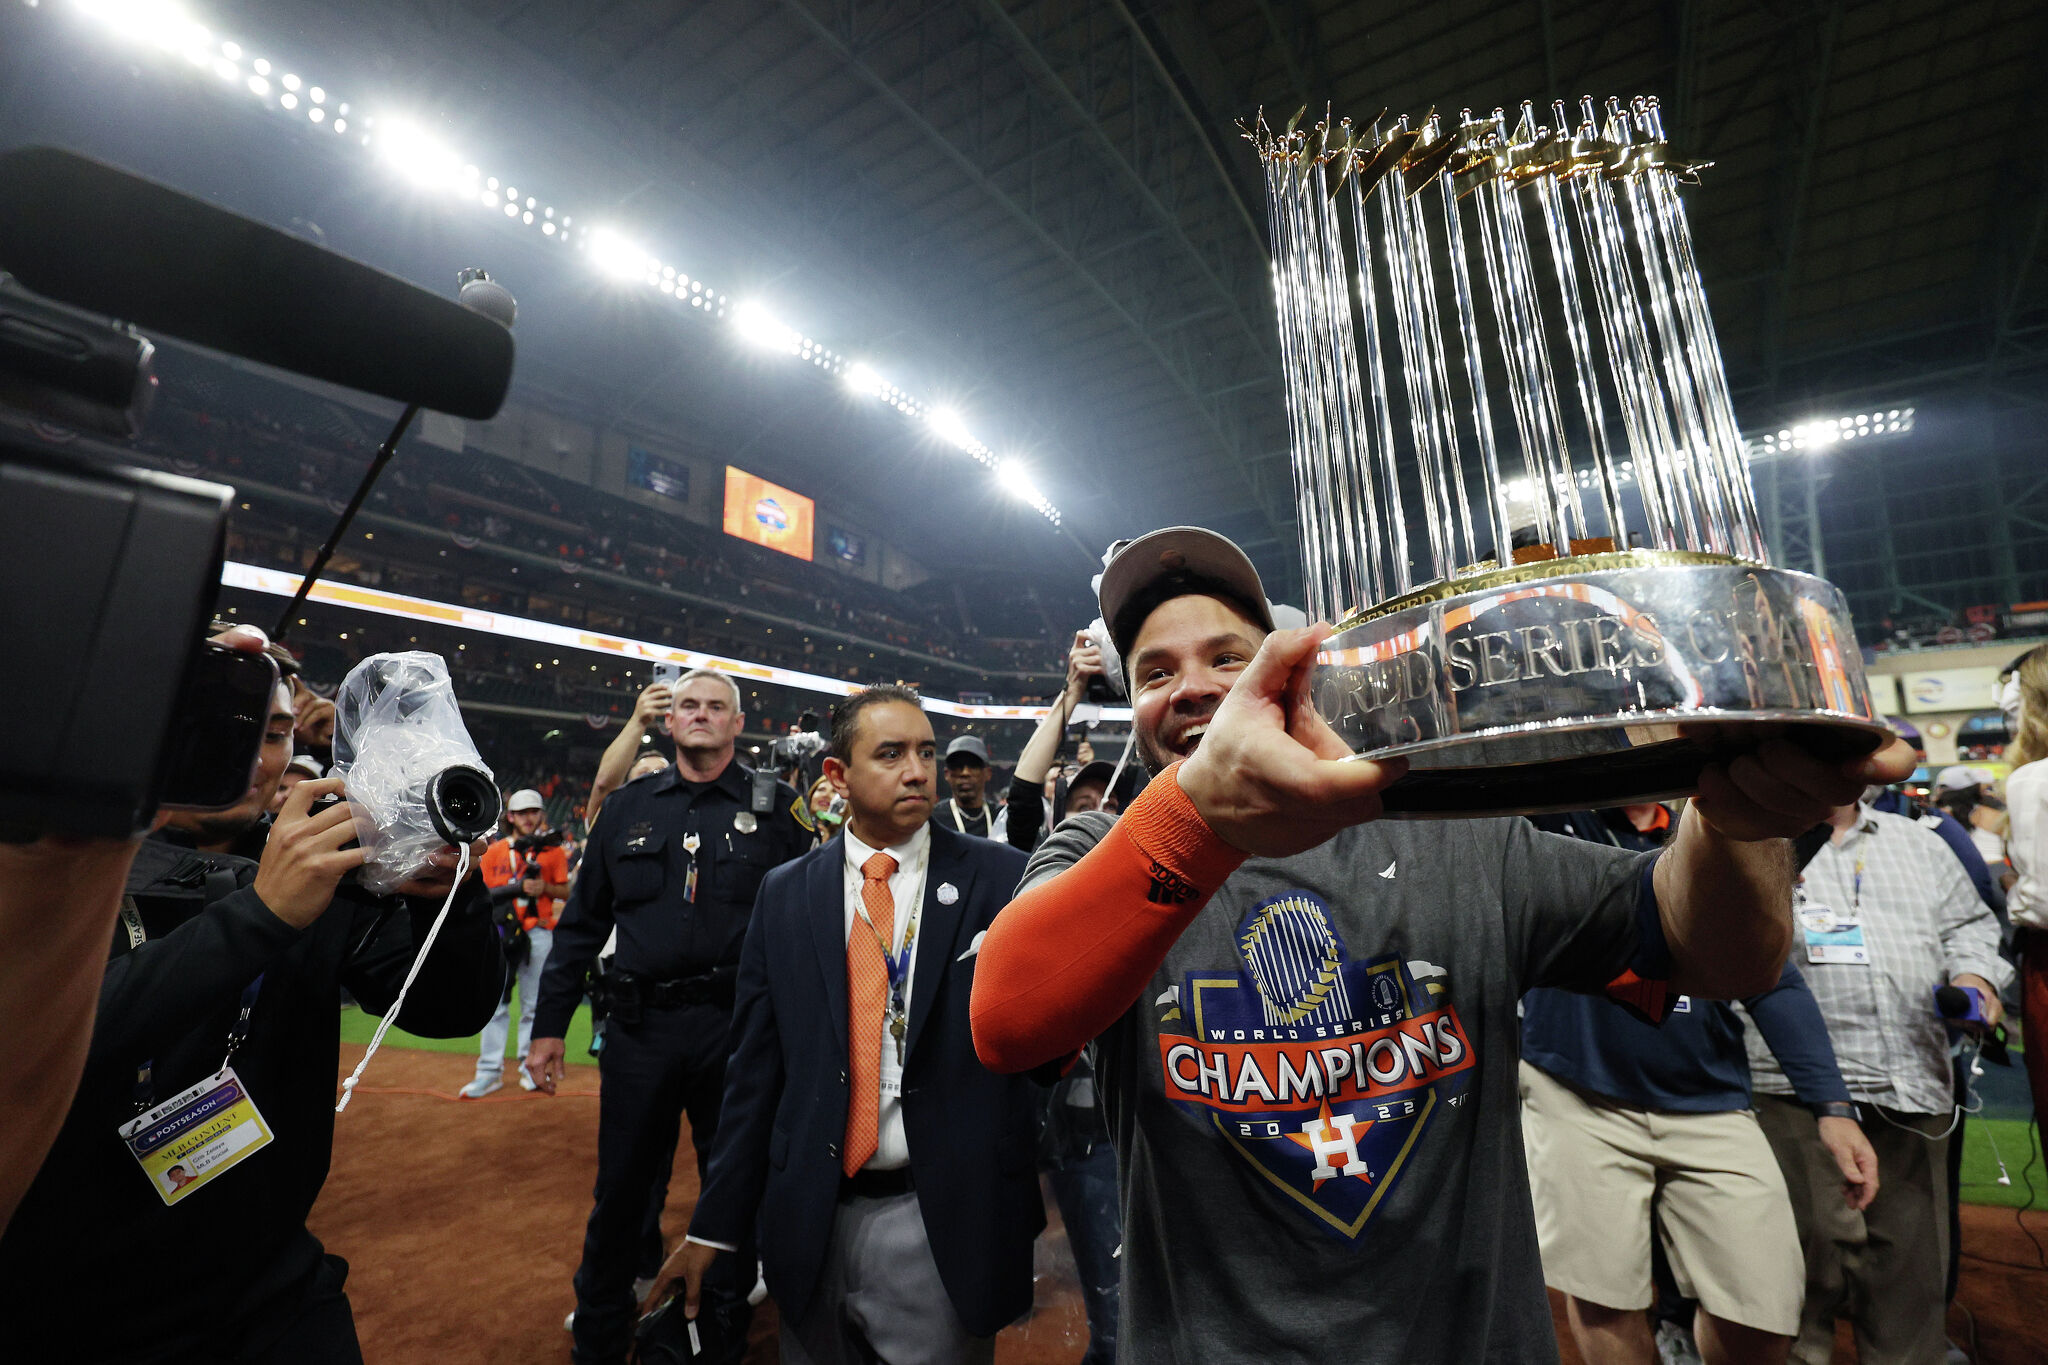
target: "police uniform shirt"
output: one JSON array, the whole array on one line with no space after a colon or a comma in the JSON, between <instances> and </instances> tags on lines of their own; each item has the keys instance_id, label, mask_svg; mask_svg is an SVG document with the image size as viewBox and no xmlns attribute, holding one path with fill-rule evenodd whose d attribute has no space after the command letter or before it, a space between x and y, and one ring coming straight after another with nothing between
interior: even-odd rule
<instances>
[{"instance_id":1,"label":"police uniform shirt","mask_svg":"<svg viewBox=\"0 0 2048 1365\"><path fill-rule=\"evenodd\" d=\"M654 981L693 977L736 964L759 886L769 870L808 851L815 842L808 811L794 789L777 780L766 802L752 799L757 775L735 760L710 782L689 782L675 766L620 788L607 800L591 833L572 896L558 923L541 990L534 1035L561 1038L582 995L584 975L615 927L617 932L616 968ZM687 898L692 864L697 872L694 899Z\"/></svg>"}]
</instances>

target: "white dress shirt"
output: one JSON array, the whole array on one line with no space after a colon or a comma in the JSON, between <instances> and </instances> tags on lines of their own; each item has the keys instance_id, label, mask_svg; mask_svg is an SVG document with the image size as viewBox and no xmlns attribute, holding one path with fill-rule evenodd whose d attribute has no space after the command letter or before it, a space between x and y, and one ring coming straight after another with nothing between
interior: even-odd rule
<instances>
[{"instance_id":1,"label":"white dress shirt","mask_svg":"<svg viewBox=\"0 0 2048 1365\"><path fill-rule=\"evenodd\" d=\"M914 835L898 844L878 851L858 838L848 826L844 835L844 921L850 949L853 934L874 935L861 911L865 864L877 851L888 853L898 864L888 883L894 907L893 935L888 951L892 959L902 952L910 920L921 909L930 847L929 825L920 825ZM903 1168L910 1160L901 1109L901 1071L895 1039L888 1031L889 1012L885 1009L880 1028L881 1059L880 1068L881 1095L878 1115L877 1150L862 1169L883 1170ZM903 982L903 1006L907 1017L919 943L913 943Z\"/></svg>"},{"instance_id":2,"label":"white dress shirt","mask_svg":"<svg viewBox=\"0 0 2048 1365\"><path fill-rule=\"evenodd\" d=\"M2008 894L2008 912L2013 923L2037 930L2048 930L2048 759L2024 765L2011 773L2004 784L2009 816L2007 847L2010 862L2019 878Z\"/></svg>"},{"instance_id":3,"label":"white dress shirt","mask_svg":"<svg viewBox=\"0 0 2048 1365\"><path fill-rule=\"evenodd\" d=\"M877 851L889 853L898 865L888 882L895 909L891 955L901 953L912 912L921 908L930 844L929 825L921 825L914 835L898 844L878 851L854 836L849 825L844 834L843 907L846 934L850 943L852 933L873 934L860 913L865 876L862 866ZM908 1164L909 1156L901 1109L901 1069L896 1060L895 1038L888 1033L886 1008L880 1027L882 1093L878 1112L877 1151L862 1168L868 1170L900 1169ZM918 945L913 944L904 987L904 1007L907 1016ZM737 1247L685 1234L687 1241L734 1253Z\"/></svg>"}]
</instances>

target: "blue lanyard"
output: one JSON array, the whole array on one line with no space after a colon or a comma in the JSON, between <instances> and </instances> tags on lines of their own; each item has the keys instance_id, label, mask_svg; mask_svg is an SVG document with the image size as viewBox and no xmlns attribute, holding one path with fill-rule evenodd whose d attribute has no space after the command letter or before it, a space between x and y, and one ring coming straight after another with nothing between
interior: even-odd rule
<instances>
[{"instance_id":1,"label":"blue lanyard","mask_svg":"<svg viewBox=\"0 0 2048 1365\"><path fill-rule=\"evenodd\" d=\"M900 952L892 955L889 945L883 941L879 928L869 915L864 900L859 903L858 917L869 926L883 958L893 1004L900 1010L904 994L903 986L908 973L922 908L921 904L913 906L906 927L903 946Z\"/></svg>"},{"instance_id":2,"label":"blue lanyard","mask_svg":"<svg viewBox=\"0 0 2048 1365\"><path fill-rule=\"evenodd\" d=\"M900 953L893 957L884 951L884 961L892 994L900 1000L902 996L902 984L906 977L914 944L916 926L914 918L906 930L904 945Z\"/></svg>"},{"instance_id":3,"label":"blue lanyard","mask_svg":"<svg viewBox=\"0 0 2048 1365\"><path fill-rule=\"evenodd\" d=\"M242 990L239 1000L237 1016L229 1031L223 1069L248 1036L250 1019L265 976L260 974ZM137 1113L153 1108L155 1102L155 1090L153 1082L153 1058L146 1058L138 1065L133 1096Z\"/></svg>"},{"instance_id":4,"label":"blue lanyard","mask_svg":"<svg viewBox=\"0 0 2048 1365\"><path fill-rule=\"evenodd\" d=\"M878 927L869 916L863 903L859 917L869 926L883 958L892 997L900 1002L902 995L902 984L907 975L915 941L918 917L915 910L906 927L904 943L900 953L892 955L888 945L883 941Z\"/></svg>"}]
</instances>

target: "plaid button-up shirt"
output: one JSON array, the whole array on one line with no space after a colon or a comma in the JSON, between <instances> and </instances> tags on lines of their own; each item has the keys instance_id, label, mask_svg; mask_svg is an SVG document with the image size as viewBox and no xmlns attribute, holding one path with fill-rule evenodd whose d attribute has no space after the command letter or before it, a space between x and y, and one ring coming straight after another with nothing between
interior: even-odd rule
<instances>
[{"instance_id":1,"label":"plaid button-up shirt","mask_svg":"<svg viewBox=\"0 0 2048 1365\"><path fill-rule=\"evenodd\" d=\"M1869 964L1808 963L1803 926L1795 925L1795 954L1828 1028L1843 1079L1854 1099L1909 1113L1943 1114L1954 1104L1946 1030L1934 1010L1933 990L1961 974L1975 974L2002 990L2011 980L2011 967L1998 956L1999 930L1994 915L1977 896L1959 861L1939 836L1914 821L1864 808L1852 830L1823 847L1804 871L1797 900L1800 910L1830 909L1840 920L1860 923ZM1755 1090L1789 1097L1794 1091L1753 1029L1747 1036Z\"/></svg>"}]
</instances>

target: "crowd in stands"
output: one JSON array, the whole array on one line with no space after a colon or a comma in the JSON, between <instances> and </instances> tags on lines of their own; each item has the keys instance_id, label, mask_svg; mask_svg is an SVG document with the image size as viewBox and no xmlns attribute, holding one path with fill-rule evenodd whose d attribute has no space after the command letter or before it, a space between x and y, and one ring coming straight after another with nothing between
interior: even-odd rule
<instances>
[{"instance_id":1,"label":"crowd in stands","mask_svg":"<svg viewBox=\"0 0 2048 1365\"><path fill-rule=\"evenodd\" d=\"M903 593L741 542L703 526L496 457L430 446L409 440L372 492L365 512L401 522L416 535L352 541L329 573L359 583L547 618L575 618L602 629L626 628L606 606L613 590L649 587L696 602L697 611L662 602L649 616L688 620L687 646L848 678L872 670L825 657L859 647L904 654L889 671L927 676L934 660L961 666L927 679L937 692L971 690L1012 698L1050 689L1050 675L1060 665L1051 621L1028 587L976 583L973 603L947 583ZM266 565L302 568L354 488L379 439L366 418L328 402L224 372L178 375L151 422L142 448L185 472L210 475L234 484L247 504L237 522L235 555ZM504 584L521 556L552 561L573 601ZM976 620L1002 621L1001 635L981 633Z\"/></svg>"},{"instance_id":2,"label":"crowd in stands","mask_svg":"<svg viewBox=\"0 0 2048 1365\"><path fill-rule=\"evenodd\" d=\"M1946 615L1932 613L1916 617L1884 617L1874 625L1859 624L1858 633L1869 654L1884 654L1987 643L1998 640L2038 638L2048 626L2048 603L2020 603L2002 607L1985 605Z\"/></svg>"}]
</instances>

